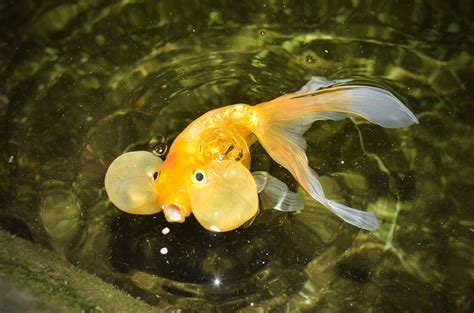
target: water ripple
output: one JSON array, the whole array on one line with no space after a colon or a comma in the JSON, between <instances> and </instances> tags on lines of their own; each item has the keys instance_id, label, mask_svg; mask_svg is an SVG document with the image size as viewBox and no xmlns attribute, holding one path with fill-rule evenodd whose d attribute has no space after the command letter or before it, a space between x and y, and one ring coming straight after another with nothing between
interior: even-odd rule
<instances>
[{"instance_id":1,"label":"water ripple","mask_svg":"<svg viewBox=\"0 0 474 313\"><path fill-rule=\"evenodd\" d=\"M1 30L0 55L0 103L2 158L8 161L0 169L0 189L2 226L47 245L77 265L163 309L180 308L197 311L262 309L282 311L301 310L407 310L413 302L424 311L435 311L444 305L442 291L452 297L447 301L450 309L455 296L464 300L461 288L438 291L444 272L460 275L456 268L443 261L444 250L469 269L469 241L464 231L473 227L463 205L469 202L468 188L472 185L472 171L464 168L472 158L471 97L467 81L472 80L472 24L468 16L453 14L443 3L412 1L399 2L385 1L358 6L358 1L323 1L292 4L234 3L232 9L222 0L205 9L198 2L174 1L71 2L66 4L49 4L25 1L18 8L2 5L10 14L0 13L0 20L13 27ZM306 209L300 213L263 212L251 227L224 234L208 233L192 217L183 224L168 224L162 215L134 216L119 212L107 199L102 183L106 168L116 156L128 150L150 150L163 139L169 143L195 118L211 109L234 103L258 103L298 89L312 74L332 78L352 78L355 82L383 87L397 94L419 116L421 127L389 132L362 121L320 122L307 133L309 162L319 173L329 196L337 200L376 212L383 221L381 230L373 234L358 232L306 197ZM257 146L252 147L253 168L267 170L296 188L295 181ZM457 211L460 220L453 222L446 210ZM472 12L472 5L458 3L457 8ZM442 233L443 245L435 240ZM412 299L405 306L402 297ZM452 170L463 174L459 180ZM470 284L460 284L467 291Z\"/></svg>"}]
</instances>

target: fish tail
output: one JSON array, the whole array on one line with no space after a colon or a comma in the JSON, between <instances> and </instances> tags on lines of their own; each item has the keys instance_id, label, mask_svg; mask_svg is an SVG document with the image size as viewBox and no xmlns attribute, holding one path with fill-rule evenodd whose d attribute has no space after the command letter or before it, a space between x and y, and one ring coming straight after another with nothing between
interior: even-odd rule
<instances>
[{"instance_id":1,"label":"fish tail","mask_svg":"<svg viewBox=\"0 0 474 313\"><path fill-rule=\"evenodd\" d=\"M303 135L316 120L339 120L349 117L358 116L378 125L389 128L405 127L418 122L415 116L394 95L387 91L376 87L352 85L345 85L333 86L335 84L348 81L331 81L318 77L313 77L300 91L282 96L271 101L257 105L258 119L254 132L261 144L274 160L290 171L300 184L311 196L346 222L363 229L374 230L380 227L377 219L373 213L356 210L326 198L321 184L316 173L309 167L306 152L306 142Z\"/></svg>"}]
</instances>

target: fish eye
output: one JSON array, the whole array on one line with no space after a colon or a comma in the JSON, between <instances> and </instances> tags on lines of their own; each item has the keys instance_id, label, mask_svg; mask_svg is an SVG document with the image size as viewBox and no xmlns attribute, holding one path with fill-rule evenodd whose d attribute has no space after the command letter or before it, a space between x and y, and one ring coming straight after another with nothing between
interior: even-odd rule
<instances>
[{"instance_id":1,"label":"fish eye","mask_svg":"<svg viewBox=\"0 0 474 313\"><path fill-rule=\"evenodd\" d=\"M152 150L153 154L154 154L160 157L165 155L167 153L168 147L166 143L162 142L154 146Z\"/></svg>"},{"instance_id":2,"label":"fish eye","mask_svg":"<svg viewBox=\"0 0 474 313\"><path fill-rule=\"evenodd\" d=\"M153 180L156 181L157 180L159 176L159 172L157 171L156 170L153 174Z\"/></svg>"},{"instance_id":3,"label":"fish eye","mask_svg":"<svg viewBox=\"0 0 474 313\"><path fill-rule=\"evenodd\" d=\"M199 169L197 169L192 173L191 178L192 182L198 184L204 183L207 181L207 177L206 174L203 170Z\"/></svg>"}]
</instances>

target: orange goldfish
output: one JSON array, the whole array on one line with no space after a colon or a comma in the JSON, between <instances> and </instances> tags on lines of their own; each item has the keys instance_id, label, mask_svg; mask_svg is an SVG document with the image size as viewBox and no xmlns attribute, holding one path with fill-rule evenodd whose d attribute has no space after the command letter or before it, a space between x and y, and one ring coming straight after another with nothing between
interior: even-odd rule
<instances>
[{"instance_id":1,"label":"orange goldfish","mask_svg":"<svg viewBox=\"0 0 474 313\"><path fill-rule=\"evenodd\" d=\"M164 161L149 152L139 151L125 153L112 162L105 176L105 187L110 200L121 210L135 214L152 214L163 211L168 222L182 222L192 213L200 224L207 229L216 232L231 231L252 220L259 211L259 192L261 200L271 204L275 209L283 211L294 211L303 209L303 201L300 194L289 191L285 184L265 172L250 172L250 157L249 146L258 140L270 156L289 171L310 196L348 223L366 230L376 230L379 224L374 214L354 209L326 198L316 173L309 167L303 135L315 120L339 120L349 117L360 116L377 125L389 128L405 127L418 122L413 113L388 91L375 87L345 84L350 80L330 81L321 77L314 77L297 92L283 95L273 100L255 105L236 104L209 111L194 121L177 136L170 148L169 153Z\"/></svg>"}]
</instances>

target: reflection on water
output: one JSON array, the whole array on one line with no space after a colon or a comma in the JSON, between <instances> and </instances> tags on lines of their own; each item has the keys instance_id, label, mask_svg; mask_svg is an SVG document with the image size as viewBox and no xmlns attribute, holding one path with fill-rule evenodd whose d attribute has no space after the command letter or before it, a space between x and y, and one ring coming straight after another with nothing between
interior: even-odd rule
<instances>
[{"instance_id":1,"label":"reflection on water","mask_svg":"<svg viewBox=\"0 0 474 313\"><path fill-rule=\"evenodd\" d=\"M416 310L425 312L472 311L474 222L470 206L473 200L473 90L469 83L474 79L472 5L468 0L456 3L409 1L397 2L319 1L302 5L289 2L266 4L243 1L225 5L218 1L209 6L183 1L127 1L111 4L107 1L38 2L25 0L11 5L1 3L0 18L0 90L1 144L0 189L1 227L52 248L70 261L158 307L196 310L231 310L258 307L277 310L366 311L388 311ZM353 228L307 198L305 210L298 214L263 212L250 227L223 234L209 233L192 218L181 224L167 224L162 214L142 217L124 214L109 204L102 184L106 168L115 157L128 150L150 150L161 140L171 141L189 122L210 109L238 102L255 104L298 89L311 75L351 79L386 88L397 94L418 117L421 125L399 130L388 130L361 121L317 122L307 134L309 162L322 177L322 182L332 199L375 212L383 222L381 229L373 234ZM266 170L297 188L289 174L271 161L259 146L253 146L253 170Z\"/></svg>"}]
</instances>

